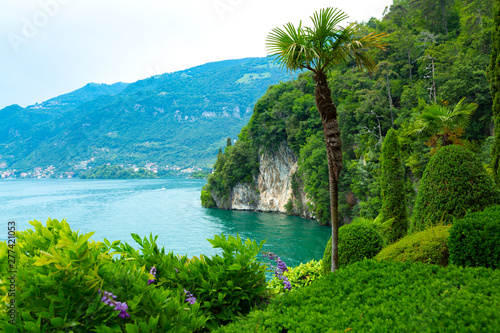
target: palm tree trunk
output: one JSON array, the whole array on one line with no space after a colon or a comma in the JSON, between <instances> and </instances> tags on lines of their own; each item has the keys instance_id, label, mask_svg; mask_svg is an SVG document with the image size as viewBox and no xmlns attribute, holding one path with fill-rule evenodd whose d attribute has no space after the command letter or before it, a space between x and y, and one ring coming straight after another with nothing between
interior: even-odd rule
<instances>
[{"instance_id":1,"label":"palm tree trunk","mask_svg":"<svg viewBox=\"0 0 500 333\"><path fill-rule=\"evenodd\" d=\"M315 97L316 103L322 122L326 146L328 162L329 178L330 203L331 207L332 243L332 249L331 272L338 270L338 231L339 227L338 204L338 182L340 173L342 169L342 142L340 136L340 132L337 120L337 110L331 96L331 91L328 86L327 77L325 73L319 72L312 76L315 82Z\"/></svg>"}]
</instances>

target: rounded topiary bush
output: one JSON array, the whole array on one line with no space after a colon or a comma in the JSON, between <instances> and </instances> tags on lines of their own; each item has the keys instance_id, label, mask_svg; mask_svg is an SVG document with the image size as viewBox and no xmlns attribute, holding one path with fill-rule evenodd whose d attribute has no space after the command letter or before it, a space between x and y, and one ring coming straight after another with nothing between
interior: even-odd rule
<instances>
[{"instance_id":1,"label":"rounded topiary bush","mask_svg":"<svg viewBox=\"0 0 500 333\"><path fill-rule=\"evenodd\" d=\"M480 211L491 205L500 204L500 191L474 154L466 148L456 145L442 147L431 159L424 172L411 221L410 233L421 231L431 226L439 224L452 223L455 218L461 218L469 211Z\"/></svg>"},{"instance_id":2,"label":"rounded topiary bush","mask_svg":"<svg viewBox=\"0 0 500 333\"><path fill-rule=\"evenodd\" d=\"M369 259L372 258L379 253L383 246L383 240L379 233L371 225L358 223L353 223L339 227L339 245L338 249L339 255L339 268L355 262L363 260L365 258ZM323 273L327 274L331 269L332 238L331 237L325 249L323 260Z\"/></svg>"},{"instance_id":3,"label":"rounded topiary bush","mask_svg":"<svg viewBox=\"0 0 500 333\"><path fill-rule=\"evenodd\" d=\"M450 226L436 226L428 229L405 237L396 242L384 248L375 258L378 260L391 260L399 262L403 262L407 261L414 262L420 262L444 266L448 265L449 258L448 241Z\"/></svg>"},{"instance_id":4,"label":"rounded topiary bush","mask_svg":"<svg viewBox=\"0 0 500 333\"><path fill-rule=\"evenodd\" d=\"M500 268L500 206L494 206L488 208L481 212L468 213L464 218L455 222L451 228L449 239L450 262L460 266Z\"/></svg>"}]
</instances>

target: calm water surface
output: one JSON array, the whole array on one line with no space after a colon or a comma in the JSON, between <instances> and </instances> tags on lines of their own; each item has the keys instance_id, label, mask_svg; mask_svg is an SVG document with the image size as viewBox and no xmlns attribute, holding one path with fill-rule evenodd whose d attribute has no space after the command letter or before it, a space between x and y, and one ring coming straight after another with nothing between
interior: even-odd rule
<instances>
[{"instance_id":1,"label":"calm water surface","mask_svg":"<svg viewBox=\"0 0 500 333\"><path fill-rule=\"evenodd\" d=\"M274 252L282 257L288 265L294 266L312 259L321 259L331 232L329 227L319 226L317 222L281 214L229 211L203 208L199 199L201 188L207 181L176 178L165 179L127 180L34 179L24 180L0 180L0 225L5 225L0 232L0 240L6 240L8 221L16 221L18 230L25 230L31 227L28 221L37 220L45 222L48 217L60 220L65 218L73 230L79 230L84 233L95 231L92 240L121 240L135 246L130 234L135 233L144 236L151 234L159 236L157 243L168 251L189 256L204 254L208 255L216 252L206 238L213 238L214 234L238 235L245 239L267 240L263 250Z\"/></svg>"}]
</instances>

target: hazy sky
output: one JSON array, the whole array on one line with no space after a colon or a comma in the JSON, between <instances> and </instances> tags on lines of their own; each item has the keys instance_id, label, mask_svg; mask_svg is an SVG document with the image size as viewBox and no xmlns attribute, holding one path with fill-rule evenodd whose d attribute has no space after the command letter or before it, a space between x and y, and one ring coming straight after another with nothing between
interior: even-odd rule
<instances>
[{"instance_id":1,"label":"hazy sky","mask_svg":"<svg viewBox=\"0 0 500 333\"><path fill-rule=\"evenodd\" d=\"M77 89L90 82L102 83L131 82L157 74L181 70L209 62L230 59L266 56L265 39L270 30L289 22L297 24L301 19L308 24L310 15L318 9L330 6L340 8L350 16L346 22L367 21L372 17L381 18L384 9L392 4L392 0L353 0L349 1L331 0L153 0L0 0L0 109L10 104L18 104L24 107Z\"/></svg>"}]
</instances>

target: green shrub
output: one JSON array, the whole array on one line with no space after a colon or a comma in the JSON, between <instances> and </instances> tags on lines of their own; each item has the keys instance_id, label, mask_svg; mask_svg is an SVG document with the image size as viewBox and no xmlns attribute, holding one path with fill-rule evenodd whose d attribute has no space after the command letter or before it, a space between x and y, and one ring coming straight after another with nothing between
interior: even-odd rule
<instances>
[{"instance_id":1,"label":"green shrub","mask_svg":"<svg viewBox=\"0 0 500 333\"><path fill-rule=\"evenodd\" d=\"M322 274L322 261L311 260L305 264L301 264L295 267L288 267L288 271L285 271L283 275L289 280L292 287L291 291L295 291L299 288L306 286L311 285L313 281L320 277ZM285 291L284 286L282 281L276 277L272 277L274 278L268 282L268 287L272 294L284 293Z\"/></svg>"},{"instance_id":2,"label":"green shrub","mask_svg":"<svg viewBox=\"0 0 500 333\"><path fill-rule=\"evenodd\" d=\"M246 318L234 322L228 326L219 328L218 332L409 332L500 332L500 270L481 268L461 268L454 266L443 267L418 263L401 263L390 261L365 260L343 268L334 274L329 274L318 279L312 285L274 298L266 309L251 312Z\"/></svg>"},{"instance_id":3,"label":"green shrub","mask_svg":"<svg viewBox=\"0 0 500 333\"><path fill-rule=\"evenodd\" d=\"M395 218L391 218L384 221L381 213L375 219L359 216L355 217L350 224L362 223L360 224L366 224L372 227L379 233L383 240L385 246L388 242L389 237L391 233L391 228Z\"/></svg>"},{"instance_id":4,"label":"green shrub","mask_svg":"<svg viewBox=\"0 0 500 333\"><path fill-rule=\"evenodd\" d=\"M403 262L407 261L414 262L419 262L444 266L448 265L449 254L448 249L448 239L450 226L436 226L420 232L407 236L392 244L384 248L375 258L378 260L391 260L399 262Z\"/></svg>"},{"instance_id":5,"label":"green shrub","mask_svg":"<svg viewBox=\"0 0 500 333\"><path fill-rule=\"evenodd\" d=\"M382 176L382 189L381 193L382 203L382 208L381 212L384 220L394 219L388 233L388 242L392 243L403 237L407 234L408 223L406 207L405 190L405 184L404 169L401 160L401 151L398 136L395 130L391 128L388 132L382 144L381 164Z\"/></svg>"},{"instance_id":6,"label":"green shrub","mask_svg":"<svg viewBox=\"0 0 500 333\"><path fill-rule=\"evenodd\" d=\"M356 223L345 225L339 228L339 243L338 247L339 259L339 268L355 262L360 261L366 258L370 259L377 255L382 248L383 244L382 238L375 228L368 224ZM323 260L323 273L326 274L331 271L331 256L332 238L330 238L325 249Z\"/></svg>"},{"instance_id":7,"label":"green shrub","mask_svg":"<svg viewBox=\"0 0 500 333\"><path fill-rule=\"evenodd\" d=\"M433 225L451 223L453 219L463 217L468 210L475 211L480 211L491 205L500 204L500 191L486 172L474 154L462 146L451 145L442 148L432 157L424 172L411 221L410 233L421 231Z\"/></svg>"},{"instance_id":8,"label":"green shrub","mask_svg":"<svg viewBox=\"0 0 500 333\"><path fill-rule=\"evenodd\" d=\"M291 215L293 213L294 209L293 201L291 197L285 205L284 204L285 211L286 209L287 214Z\"/></svg>"},{"instance_id":9,"label":"green shrub","mask_svg":"<svg viewBox=\"0 0 500 333\"><path fill-rule=\"evenodd\" d=\"M141 250L136 250L125 242L114 248L126 258L134 258L141 266L157 268L156 282L158 286L182 291L186 289L194 295L200 305L200 309L208 318L206 325L212 329L222 324L226 324L237 316L248 313L252 308L262 303L267 296L265 280L265 274L267 266L256 259L265 241L259 243L247 239L244 243L239 237L220 235L208 240L214 247L222 250L221 255L193 257L189 259L185 256L180 256L165 252L164 248L159 250L153 237L141 239L137 234L132 234L135 241L139 244Z\"/></svg>"},{"instance_id":10,"label":"green shrub","mask_svg":"<svg viewBox=\"0 0 500 333\"><path fill-rule=\"evenodd\" d=\"M215 201L211 193L208 189L208 185L207 184L202 188L201 195L201 202L203 207L208 208L216 208L217 206Z\"/></svg>"},{"instance_id":11,"label":"green shrub","mask_svg":"<svg viewBox=\"0 0 500 333\"><path fill-rule=\"evenodd\" d=\"M455 222L450 231L449 241L450 259L451 263L461 266L500 268L500 205L488 208L481 212L468 213L464 218Z\"/></svg>"},{"instance_id":12,"label":"green shrub","mask_svg":"<svg viewBox=\"0 0 500 333\"><path fill-rule=\"evenodd\" d=\"M18 233L16 246L17 266L15 297L5 295L0 301L0 320L6 332L65 332L190 332L203 330L227 323L237 316L248 313L251 308L262 303L266 298L265 265L255 260L263 244L248 240L243 242L239 237L215 236L210 242L222 254L209 257L202 256L190 258L167 253L156 245L157 236L142 239L136 234L131 235L141 247L138 251L126 243L104 241L96 242L89 240L93 233L83 234L72 231L67 223L49 219L45 227L39 221L30 222L35 228ZM110 292L116 296L115 302L127 303L126 313L131 317L120 318L121 312L101 301L104 291ZM7 270L6 242L0 242L0 268ZM17 316L12 324L3 325L10 320L10 300L16 298ZM11 286L9 280L0 280L0 290L4 296ZM192 300L190 293L197 299L193 304ZM151 267L156 268L156 273L152 274Z\"/></svg>"},{"instance_id":13,"label":"green shrub","mask_svg":"<svg viewBox=\"0 0 500 333\"><path fill-rule=\"evenodd\" d=\"M66 222L48 219L46 227L37 221L30 222L35 228L17 233L17 244L15 248L17 259L17 268L15 296L17 311L16 319L4 327L6 332L24 331L29 332L89 332L94 329L98 332L126 332L135 332L141 327L141 332L170 331L191 331L204 328L207 319L199 308L199 304L187 305L184 301L184 295L173 289L156 288L147 284L148 275L144 268L135 261L114 259L110 249L118 243L88 241L93 233L83 234L72 231ZM100 301L103 295L99 291L108 291L117 296L116 301L125 302L129 308L125 310L131 317L119 318L120 312ZM7 322L9 299L5 298L0 302L0 321ZM1 287L7 287L8 281L4 280Z\"/></svg>"}]
</instances>

